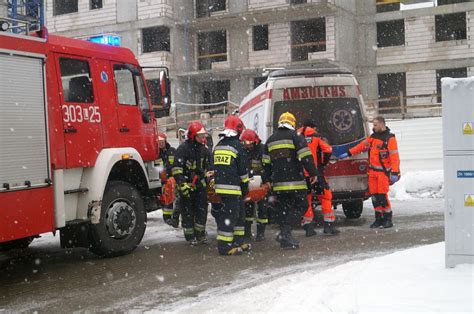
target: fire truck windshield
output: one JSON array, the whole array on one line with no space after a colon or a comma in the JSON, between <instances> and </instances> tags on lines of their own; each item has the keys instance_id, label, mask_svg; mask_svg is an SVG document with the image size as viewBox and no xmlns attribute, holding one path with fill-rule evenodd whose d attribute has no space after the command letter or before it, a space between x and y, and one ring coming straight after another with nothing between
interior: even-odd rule
<instances>
[{"instance_id":1,"label":"fire truck windshield","mask_svg":"<svg viewBox=\"0 0 474 314\"><path fill-rule=\"evenodd\" d=\"M356 98L326 98L322 99L290 100L274 102L273 125L276 129L279 116L284 112L288 111L294 114L297 119L297 128L301 127L305 120L309 119L313 120L320 135L326 139L330 145L340 145L349 143L362 138L365 136L364 127L364 121L361 112L359 103Z\"/></svg>"}]
</instances>

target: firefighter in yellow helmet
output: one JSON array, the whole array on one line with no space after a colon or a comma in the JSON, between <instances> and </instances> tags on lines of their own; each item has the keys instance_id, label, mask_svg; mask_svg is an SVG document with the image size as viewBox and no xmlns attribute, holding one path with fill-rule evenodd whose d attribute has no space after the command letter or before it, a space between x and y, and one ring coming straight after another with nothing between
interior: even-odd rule
<instances>
[{"instance_id":1,"label":"firefighter in yellow helmet","mask_svg":"<svg viewBox=\"0 0 474 314\"><path fill-rule=\"evenodd\" d=\"M310 183L316 183L317 170L314 164L312 154L307 145L305 138L296 132L296 118L289 112L285 112L280 116L277 128L266 142L262 159L264 170L263 182L271 185L273 192L276 196L278 201L277 208L280 231L277 240L282 248L291 248L295 249L299 247L299 242L291 236L292 226L298 226L301 218L307 206L306 196L308 187L304 175L304 170L306 170L310 178Z\"/></svg>"}]
</instances>

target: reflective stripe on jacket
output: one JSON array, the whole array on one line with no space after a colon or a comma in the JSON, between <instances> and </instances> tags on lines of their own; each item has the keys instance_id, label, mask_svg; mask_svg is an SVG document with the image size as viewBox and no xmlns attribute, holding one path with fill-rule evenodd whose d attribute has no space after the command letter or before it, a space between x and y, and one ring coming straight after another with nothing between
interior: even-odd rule
<instances>
[{"instance_id":1,"label":"reflective stripe on jacket","mask_svg":"<svg viewBox=\"0 0 474 314\"><path fill-rule=\"evenodd\" d=\"M214 170L215 186L215 192L220 195L235 197L240 197L242 194L247 192L249 179L247 167L247 156L246 151L240 142L238 136L233 136L231 137L225 137L221 139L214 149L211 161L212 161L212 169Z\"/></svg>"},{"instance_id":2,"label":"reflective stripe on jacket","mask_svg":"<svg viewBox=\"0 0 474 314\"><path fill-rule=\"evenodd\" d=\"M279 128L270 136L265 145L265 149L262 156L262 160L264 167L264 172L263 181L272 183L274 192L286 192L298 190L307 190L307 185L304 178L304 170L308 171L309 175L314 176L318 174L313 159L312 154L303 136L298 135L294 130L283 128Z\"/></svg>"}]
</instances>

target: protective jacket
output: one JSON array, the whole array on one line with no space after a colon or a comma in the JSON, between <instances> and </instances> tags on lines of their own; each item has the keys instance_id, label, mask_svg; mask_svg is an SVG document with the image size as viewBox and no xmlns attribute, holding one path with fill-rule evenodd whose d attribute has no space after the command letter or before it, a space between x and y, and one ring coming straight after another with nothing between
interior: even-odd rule
<instances>
[{"instance_id":1,"label":"protective jacket","mask_svg":"<svg viewBox=\"0 0 474 314\"><path fill-rule=\"evenodd\" d=\"M390 129L387 127L385 131L381 132L375 132L370 136L349 150L349 155L354 155L369 150L369 171L382 172L389 176L390 173L400 175L399 163L400 164L397 142L394 134L390 133Z\"/></svg>"},{"instance_id":2,"label":"protective jacket","mask_svg":"<svg viewBox=\"0 0 474 314\"><path fill-rule=\"evenodd\" d=\"M247 166L249 170L249 174L251 178L254 175L263 175L263 168L262 157L264 150L264 144L260 143L259 144L255 144L254 148L251 150L247 150L246 149L248 158L247 159Z\"/></svg>"},{"instance_id":3,"label":"protective jacket","mask_svg":"<svg viewBox=\"0 0 474 314\"><path fill-rule=\"evenodd\" d=\"M213 153L212 164L212 169L214 170L215 186L215 192L221 196L232 197L239 197L246 194L248 191L248 185L249 179L247 165L247 159L246 150L240 142L238 136L231 136L229 137L223 137L216 146Z\"/></svg>"},{"instance_id":4,"label":"protective jacket","mask_svg":"<svg viewBox=\"0 0 474 314\"><path fill-rule=\"evenodd\" d=\"M318 135L315 129L310 127L304 127L299 129L299 133L305 137L308 147L312 153L314 162L317 169L318 169L319 175L324 176L324 168L329 161L330 157L332 153L332 147L327 143L320 137ZM309 176L306 170L305 171L305 176Z\"/></svg>"},{"instance_id":5,"label":"protective jacket","mask_svg":"<svg viewBox=\"0 0 474 314\"><path fill-rule=\"evenodd\" d=\"M307 185L304 176L304 169L307 171L309 176L312 177L317 175L317 170L314 163L311 151L308 147L304 137L296 133L296 131L286 128L278 128L269 138L266 143L264 152L262 159L264 166L264 171L263 182L271 182L273 191L280 193L289 192L297 190L307 190Z\"/></svg>"},{"instance_id":6,"label":"protective jacket","mask_svg":"<svg viewBox=\"0 0 474 314\"><path fill-rule=\"evenodd\" d=\"M205 176L210 167L210 155L208 150L204 145L188 139L179 146L175 153L174 164L172 168L172 174L177 183L178 187L184 183L188 183L192 188L194 190L199 190L207 187L206 183Z\"/></svg>"},{"instance_id":7,"label":"protective jacket","mask_svg":"<svg viewBox=\"0 0 474 314\"><path fill-rule=\"evenodd\" d=\"M166 143L165 148L166 149L160 149L160 151L158 157L154 162L155 167L156 166L163 166L166 171L167 177L170 177L172 174L172 168L173 168L176 149L172 147L169 143Z\"/></svg>"}]
</instances>

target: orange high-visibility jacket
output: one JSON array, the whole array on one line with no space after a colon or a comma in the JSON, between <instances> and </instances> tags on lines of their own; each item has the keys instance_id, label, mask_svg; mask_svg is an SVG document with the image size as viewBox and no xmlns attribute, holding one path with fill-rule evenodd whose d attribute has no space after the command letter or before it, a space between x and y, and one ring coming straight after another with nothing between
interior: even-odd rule
<instances>
[{"instance_id":1,"label":"orange high-visibility jacket","mask_svg":"<svg viewBox=\"0 0 474 314\"><path fill-rule=\"evenodd\" d=\"M327 143L320 137L318 135L315 129L310 127L303 127L298 130L298 134L299 133L304 136L308 144L308 147L312 153L315 165L319 170L320 174L323 175L323 167L327 164L332 153L332 147ZM306 171L304 173L306 177L309 175Z\"/></svg>"},{"instance_id":2,"label":"orange high-visibility jacket","mask_svg":"<svg viewBox=\"0 0 474 314\"><path fill-rule=\"evenodd\" d=\"M390 133L390 129L388 127L385 131L373 134L349 150L350 155L354 155L369 150L369 169L376 171L381 171L390 174L388 173L400 174L400 169L399 167L400 163L397 142L394 134Z\"/></svg>"}]
</instances>

